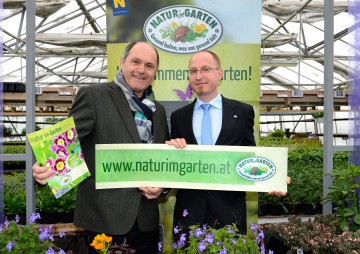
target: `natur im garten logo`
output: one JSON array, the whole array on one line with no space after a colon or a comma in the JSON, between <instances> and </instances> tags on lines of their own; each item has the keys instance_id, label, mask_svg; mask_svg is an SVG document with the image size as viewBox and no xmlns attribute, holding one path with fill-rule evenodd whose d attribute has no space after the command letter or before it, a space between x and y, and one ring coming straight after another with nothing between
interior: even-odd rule
<instances>
[{"instance_id":1,"label":"natur im garten logo","mask_svg":"<svg viewBox=\"0 0 360 254\"><path fill-rule=\"evenodd\" d=\"M241 160L237 163L235 168L237 173L243 178L252 181L263 181L271 178L276 172L276 168L274 164L269 160L265 158L261 157L248 157Z\"/></svg>"},{"instance_id":2,"label":"natur im garten logo","mask_svg":"<svg viewBox=\"0 0 360 254\"><path fill-rule=\"evenodd\" d=\"M193 53L210 47L216 43L221 38L222 32L222 26L218 18L213 14L203 9L192 6L182 5L177 5L175 6L167 7L159 10L150 16L146 21L143 28L145 37L154 45L166 51L181 54Z\"/></svg>"}]
</instances>

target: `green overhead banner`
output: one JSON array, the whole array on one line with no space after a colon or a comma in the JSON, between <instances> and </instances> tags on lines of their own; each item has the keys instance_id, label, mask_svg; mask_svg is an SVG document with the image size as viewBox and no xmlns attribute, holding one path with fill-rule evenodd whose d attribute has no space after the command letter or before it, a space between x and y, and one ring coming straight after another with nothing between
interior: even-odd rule
<instances>
[{"instance_id":1,"label":"green overhead banner","mask_svg":"<svg viewBox=\"0 0 360 254\"><path fill-rule=\"evenodd\" d=\"M265 192L276 190L286 192L287 188L286 180L287 172L287 148L271 147L216 146L203 146L189 145L184 149L177 149L168 145L126 144L98 144L96 148L96 189L119 188L124 188L144 186L178 188L223 190Z\"/></svg>"}]
</instances>

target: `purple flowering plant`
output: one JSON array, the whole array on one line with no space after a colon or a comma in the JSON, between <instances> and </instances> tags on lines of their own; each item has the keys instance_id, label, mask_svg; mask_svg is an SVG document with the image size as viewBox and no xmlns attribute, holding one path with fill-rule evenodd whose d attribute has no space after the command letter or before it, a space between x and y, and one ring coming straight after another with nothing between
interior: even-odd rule
<instances>
[{"instance_id":1,"label":"purple flowering plant","mask_svg":"<svg viewBox=\"0 0 360 254\"><path fill-rule=\"evenodd\" d=\"M266 252L263 242L264 235L262 230L257 227L257 225L251 225L252 231L246 235L240 234L235 224L218 229L215 229L205 225L201 227L197 226L190 226L191 231L188 239L185 234L181 234L176 228L174 234L180 234L179 240L173 244L174 253L212 253L225 254L234 253L243 254L247 253L260 254L266 254L264 253L272 254L272 251Z\"/></svg>"},{"instance_id":2,"label":"purple flowering plant","mask_svg":"<svg viewBox=\"0 0 360 254\"><path fill-rule=\"evenodd\" d=\"M30 225L20 225L18 224L20 217L16 215L15 220L10 221L6 219L4 223L0 225L0 253L33 253L56 254L64 254L67 252L55 246L54 240L54 236L52 230L52 225L47 226L36 224L36 220L41 218L38 213L34 213L30 218ZM64 233L60 233L60 237L64 237Z\"/></svg>"},{"instance_id":3,"label":"purple flowering plant","mask_svg":"<svg viewBox=\"0 0 360 254\"><path fill-rule=\"evenodd\" d=\"M261 228L254 224L251 226L251 230L247 235L240 234L235 224L232 224L219 229L215 229L206 225L200 226L196 225L190 226L190 232L188 237L177 227L174 228L174 234L179 240L173 244L174 253L182 254L185 253L207 253L228 254L232 253L241 254L246 254L250 253L255 254L272 254L272 250L266 252L264 244L263 245L264 234ZM187 210L185 210L183 215L187 216L188 214Z\"/></svg>"}]
</instances>

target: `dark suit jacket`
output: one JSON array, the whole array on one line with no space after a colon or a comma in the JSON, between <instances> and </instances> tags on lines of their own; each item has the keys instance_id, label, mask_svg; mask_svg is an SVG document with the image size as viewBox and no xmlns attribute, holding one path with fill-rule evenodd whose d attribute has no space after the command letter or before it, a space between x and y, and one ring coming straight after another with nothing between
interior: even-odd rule
<instances>
[{"instance_id":1,"label":"dark suit jacket","mask_svg":"<svg viewBox=\"0 0 360 254\"><path fill-rule=\"evenodd\" d=\"M113 82L106 84L99 84L86 87L80 89L71 110L70 116L74 118L85 160L91 173L91 177L82 182L78 187L74 220L74 224L91 231L114 235L121 235L127 233L133 225L136 219L138 220L139 228L143 231L153 230L157 228L159 221L159 213L157 200L149 200L142 196L142 193L136 188L95 190L95 144L141 143L135 123L134 118L124 94L120 87ZM166 114L163 106L156 102L156 110L153 116L154 138L154 142L163 144L167 140L169 135L166 118Z\"/></svg>"},{"instance_id":2,"label":"dark suit jacket","mask_svg":"<svg viewBox=\"0 0 360 254\"><path fill-rule=\"evenodd\" d=\"M217 225L207 225L218 228L237 222L239 229L246 233L246 211L245 192L223 191L193 190L189 189L179 189L177 195L177 199L174 212L174 226L185 227L196 224L202 225L207 221L206 217L210 212L218 223ZM255 146L253 124L254 126L254 111L252 106L241 102L222 97L223 110L222 127L215 145L244 146ZM171 116L171 138L185 138L187 144L198 144L193 132L192 123L193 113L195 102L174 112ZM184 208L188 210L189 216L183 217Z\"/></svg>"}]
</instances>

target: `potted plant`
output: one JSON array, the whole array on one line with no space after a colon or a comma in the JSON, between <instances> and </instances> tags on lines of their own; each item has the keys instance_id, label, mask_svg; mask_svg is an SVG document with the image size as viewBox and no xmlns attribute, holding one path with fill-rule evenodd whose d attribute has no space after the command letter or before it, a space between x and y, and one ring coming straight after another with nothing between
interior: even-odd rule
<instances>
[{"instance_id":1,"label":"potted plant","mask_svg":"<svg viewBox=\"0 0 360 254\"><path fill-rule=\"evenodd\" d=\"M314 119L315 123L323 123L324 112L315 112L317 113L313 113L312 116Z\"/></svg>"},{"instance_id":2,"label":"potted plant","mask_svg":"<svg viewBox=\"0 0 360 254\"><path fill-rule=\"evenodd\" d=\"M48 186L36 186L36 210L41 212L41 223L53 224L61 221L66 222L72 222L76 196L76 188L74 188L57 200ZM16 215L20 215L20 224L25 224L26 220L25 218L26 204L26 188L25 190L26 175L25 171L20 173L14 173L10 175L4 175L4 208L5 214L9 219L13 219Z\"/></svg>"},{"instance_id":3,"label":"potted plant","mask_svg":"<svg viewBox=\"0 0 360 254\"><path fill-rule=\"evenodd\" d=\"M298 177L298 175L293 174L289 167L289 171L288 174L291 178L291 183L288 187L286 196L283 197L284 206L286 207L288 215L289 214L299 214L301 211L301 206L302 192L304 188L301 178Z\"/></svg>"},{"instance_id":4,"label":"potted plant","mask_svg":"<svg viewBox=\"0 0 360 254\"><path fill-rule=\"evenodd\" d=\"M266 198L267 193L263 193L262 192L258 193L258 215L260 216L264 216L268 215L267 196Z\"/></svg>"},{"instance_id":5,"label":"potted plant","mask_svg":"<svg viewBox=\"0 0 360 254\"><path fill-rule=\"evenodd\" d=\"M190 227L190 234L188 238L182 232L179 228L174 228L174 234L177 235L179 240L173 244L174 253L218 253L222 254L231 253L251 253L255 254L266 253L273 253L272 251L266 252L263 241L264 237L263 229L259 229L257 225L252 225L251 227L252 231L245 235L240 234L234 223L233 225L229 225L219 229L215 229L205 225L202 226L194 225Z\"/></svg>"},{"instance_id":6,"label":"potted plant","mask_svg":"<svg viewBox=\"0 0 360 254\"><path fill-rule=\"evenodd\" d=\"M299 198L302 207L301 208L302 212L306 215L313 215L319 212L321 206L320 203L321 202L323 189L322 188L323 184L322 181L323 177L322 168L316 167L310 166L304 166L303 168L304 170L298 176L301 180L301 186L299 192L300 193Z\"/></svg>"},{"instance_id":7,"label":"potted plant","mask_svg":"<svg viewBox=\"0 0 360 254\"><path fill-rule=\"evenodd\" d=\"M283 223L273 226L273 228L279 235L282 239L285 245L291 249L287 253L296 253L300 249L305 252L316 254L324 253L333 254L344 254L357 253L360 249L360 231L354 232L349 231L348 228L344 228L344 231L340 230L339 224L333 222L337 215L316 215L314 219L310 219L307 221L302 221L300 217L294 216L288 217L289 223Z\"/></svg>"},{"instance_id":8,"label":"potted plant","mask_svg":"<svg viewBox=\"0 0 360 254\"><path fill-rule=\"evenodd\" d=\"M323 175L322 168L323 162L322 155L323 157L322 147L317 145L313 146L313 142L307 142L295 149L289 152L288 163L288 173L292 180L291 183L288 187L288 193L289 197L293 197L293 202L301 203L300 211L309 214L314 214L319 212L322 195L322 183Z\"/></svg>"},{"instance_id":9,"label":"potted plant","mask_svg":"<svg viewBox=\"0 0 360 254\"><path fill-rule=\"evenodd\" d=\"M268 137L270 138L277 139L284 139L285 133L285 132L280 129L274 129L274 131L271 131Z\"/></svg>"},{"instance_id":10,"label":"potted plant","mask_svg":"<svg viewBox=\"0 0 360 254\"><path fill-rule=\"evenodd\" d=\"M337 216L334 220L334 222L338 222L342 230L346 227L349 227L351 231L360 231L360 218L359 195L358 191L360 187L360 182L358 178L360 174L360 166L355 166L354 164L350 164L344 168L340 167L334 168L332 173L330 174L333 178L333 183L329 188L329 192L323 201L332 203Z\"/></svg>"},{"instance_id":11,"label":"potted plant","mask_svg":"<svg viewBox=\"0 0 360 254\"><path fill-rule=\"evenodd\" d=\"M75 187L58 199L59 204L59 208L58 212L61 212L62 214L62 222L65 223L72 223L73 221L75 205L76 198L77 192L77 187Z\"/></svg>"},{"instance_id":12,"label":"potted plant","mask_svg":"<svg viewBox=\"0 0 360 254\"><path fill-rule=\"evenodd\" d=\"M267 215L278 216L286 214L289 212L287 207L285 206L284 199L283 197L279 197L270 195L267 193L259 193L259 197L260 196L262 201L265 206L265 211L263 211L264 214L266 212Z\"/></svg>"},{"instance_id":13,"label":"potted plant","mask_svg":"<svg viewBox=\"0 0 360 254\"><path fill-rule=\"evenodd\" d=\"M54 241L54 237L52 231L52 226L50 225L46 227L42 225L35 224L35 220L39 218L39 214L33 214L30 218L30 225L18 225L18 217L11 221L5 220L4 224L0 224L0 253L35 253L46 253L61 254L65 254L65 252L55 246ZM64 236L62 233L60 236Z\"/></svg>"},{"instance_id":14,"label":"potted plant","mask_svg":"<svg viewBox=\"0 0 360 254\"><path fill-rule=\"evenodd\" d=\"M53 224L57 223L61 221L62 216L59 211L62 210L59 204L59 200L57 200L51 190L48 186L37 186L36 189L37 205L37 209L40 213L41 217L40 222L46 224Z\"/></svg>"},{"instance_id":15,"label":"potted plant","mask_svg":"<svg viewBox=\"0 0 360 254\"><path fill-rule=\"evenodd\" d=\"M52 224L60 222L69 223L73 222L73 212L75 207L76 193L77 188L76 187L72 189L59 198L57 200L51 190L48 186L36 186L37 208L39 212L40 210L41 216L41 222L44 223Z\"/></svg>"},{"instance_id":16,"label":"potted plant","mask_svg":"<svg viewBox=\"0 0 360 254\"><path fill-rule=\"evenodd\" d=\"M25 173L14 173L10 175L4 175L4 209L5 213L8 218L13 218L17 215L19 215L21 219L20 222L25 223L26 200L25 177Z\"/></svg>"}]
</instances>

